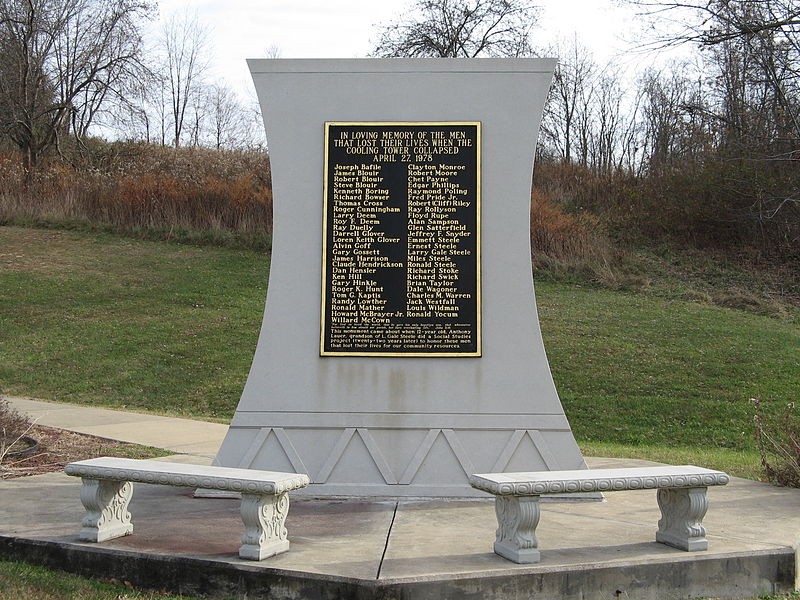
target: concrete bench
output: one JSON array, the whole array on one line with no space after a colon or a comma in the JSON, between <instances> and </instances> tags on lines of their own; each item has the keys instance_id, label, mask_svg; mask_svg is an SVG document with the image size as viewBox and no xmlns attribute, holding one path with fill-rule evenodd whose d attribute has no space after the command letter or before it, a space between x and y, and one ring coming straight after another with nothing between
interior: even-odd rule
<instances>
[{"instance_id":1,"label":"concrete bench","mask_svg":"<svg viewBox=\"0 0 800 600\"><path fill-rule=\"evenodd\" d=\"M472 487L494 494L498 526L494 548L495 553L516 563L536 563L541 559L535 531L540 517L540 496L547 494L560 494L657 489L657 501L661 511L656 541L687 551L706 550L708 546L702 521L708 507L707 486L726 485L731 479L726 473L693 466L655 466L649 467L517 473L493 473L472 475L469 480Z\"/></svg>"},{"instance_id":2,"label":"concrete bench","mask_svg":"<svg viewBox=\"0 0 800 600\"><path fill-rule=\"evenodd\" d=\"M80 497L86 513L81 523L80 540L100 542L133 533L131 516L127 509L133 493L132 482L241 492L241 517L246 528L238 554L243 559L260 560L288 550L289 544L284 523L289 509L289 491L307 486L310 480L306 474L285 473L143 460L104 457L70 463L65 468L66 474L82 478Z\"/></svg>"}]
</instances>

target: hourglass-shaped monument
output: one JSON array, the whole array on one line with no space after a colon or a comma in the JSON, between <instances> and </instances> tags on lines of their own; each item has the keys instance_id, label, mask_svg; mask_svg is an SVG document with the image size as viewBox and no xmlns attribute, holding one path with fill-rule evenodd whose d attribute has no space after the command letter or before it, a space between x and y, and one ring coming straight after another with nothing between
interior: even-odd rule
<instances>
[{"instance_id":1,"label":"hourglass-shaped monument","mask_svg":"<svg viewBox=\"0 0 800 600\"><path fill-rule=\"evenodd\" d=\"M468 485L468 475L481 472L555 470L585 468L551 377L538 323L531 270L529 224L531 175L539 125L555 62L537 59L364 59L356 60L249 60L266 125L273 184L274 236L266 307L260 337L246 386L216 462L227 466L307 473L313 482L304 492L317 496L467 496L480 494Z\"/></svg>"}]
</instances>

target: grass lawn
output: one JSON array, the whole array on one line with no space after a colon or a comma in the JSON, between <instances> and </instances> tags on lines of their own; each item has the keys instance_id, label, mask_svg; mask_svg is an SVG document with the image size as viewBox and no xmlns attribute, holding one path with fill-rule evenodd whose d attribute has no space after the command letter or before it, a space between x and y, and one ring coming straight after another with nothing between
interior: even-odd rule
<instances>
[{"instance_id":1,"label":"grass lawn","mask_svg":"<svg viewBox=\"0 0 800 600\"><path fill-rule=\"evenodd\" d=\"M192 600L194 597L167 594L163 593L135 591L123 583L102 582L23 563L0 560L0 600L61 600L67 598L74 600L162 600L175 599Z\"/></svg>"},{"instance_id":2,"label":"grass lawn","mask_svg":"<svg viewBox=\"0 0 800 600\"><path fill-rule=\"evenodd\" d=\"M247 375L260 326L267 281L268 257L257 252L133 240L110 235L0 227L0 388L4 393L213 419L231 418ZM579 443L589 455L630 456L724 468L737 475L758 476L758 460L753 433L751 397L760 396L768 413L777 415L800 395L800 311L782 319L667 297L606 290L589 286L543 281L536 284L543 335L556 384Z\"/></svg>"},{"instance_id":3,"label":"grass lawn","mask_svg":"<svg viewBox=\"0 0 800 600\"><path fill-rule=\"evenodd\" d=\"M268 257L254 252L141 241L108 235L0 227L0 354L0 387L4 392L60 401L94 404L179 415L226 419L232 416L252 359L262 316L268 269Z\"/></svg>"},{"instance_id":4,"label":"grass lawn","mask_svg":"<svg viewBox=\"0 0 800 600\"><path fill-rule=\"evenodd\" d=\"M561 400L576 436L587 453L608 456L637 456L670 462L685 462L692 453L699 464L727 468L740 475L754 476L759 471L750 398L760 396L769 415L782 414L788 403L800 400L800 324L742 311L652 296L545 282L537 285L538 305L545 345Z\"/></svg>"}]
</instances>

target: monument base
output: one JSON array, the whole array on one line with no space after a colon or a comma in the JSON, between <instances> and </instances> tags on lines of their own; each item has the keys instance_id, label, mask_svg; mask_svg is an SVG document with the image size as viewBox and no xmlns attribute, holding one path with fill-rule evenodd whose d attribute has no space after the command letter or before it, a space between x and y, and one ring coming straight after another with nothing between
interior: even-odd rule
<instances>
[{"instance_id":1,"label":"monument base","mask_svg":"<svg viewBox=\"0 0 800 600\"><path fill-rule=\"evenodd\" d=\"M486 494L469 486L468 479L471 474L482 472L508 472L577 469L586 467L576 445L570 454L563 451L565 435L571 438L566 417L550 415L493 415L491 419L464 415L437 415L438 420L460 425L460 429L407 427L416 422L434 423L432 415L328 415L293 415L292 419L319 422L317 427L291 426L286 414L264 413L236 414L216 461L217 465L309 474L313 482L308 487L292 493L299 496L325 498L337 497L404 498L484 498ZM580 494L568 501L601 499L600 494ZM258 422L271 422L284 426L253 426ZM492 425L494 429L478 428L482 420ZM357 427L342 427L342 421L346 418ZM538 425L542 429L519 429L526 425Z\"/></svg>"}]
</instances>

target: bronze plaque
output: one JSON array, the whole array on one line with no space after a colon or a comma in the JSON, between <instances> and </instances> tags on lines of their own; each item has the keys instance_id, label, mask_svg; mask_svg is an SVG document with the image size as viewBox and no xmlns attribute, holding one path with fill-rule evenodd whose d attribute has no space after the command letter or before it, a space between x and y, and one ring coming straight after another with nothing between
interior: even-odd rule
<instances>
[{"instance_id":1,"label":"bronze plaque","mask_svg":"<svg viewBox=\"0 0 800 600\"><path fill-rule=\"evenodd\" d=\"M480 235L480 211L481 131L479 122L329 122L325 126L324 197L321 339L320 353L324 356L481 356Z\"/></svg>"}]
</instances>

